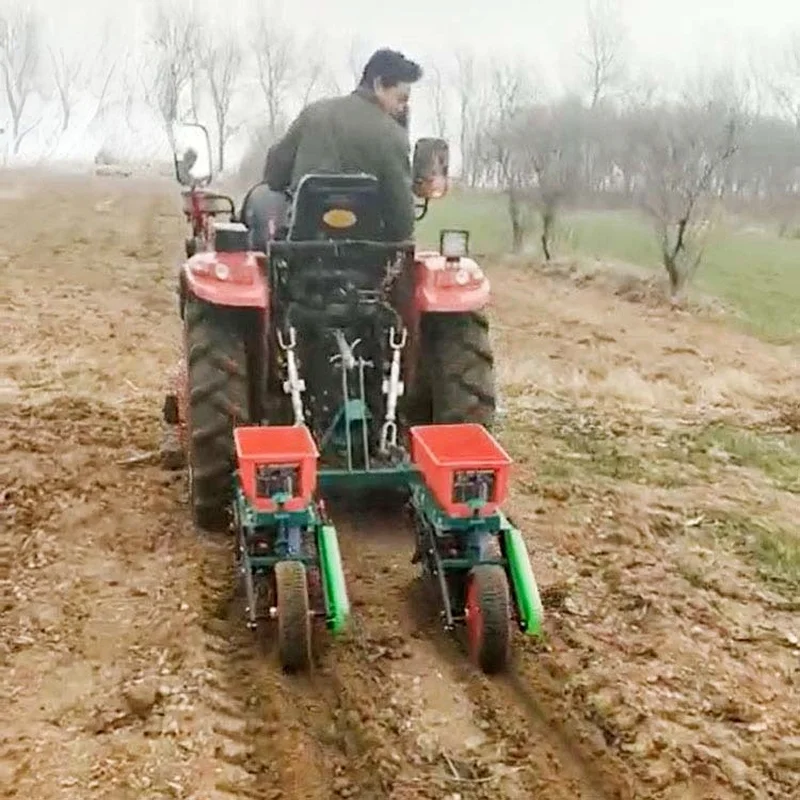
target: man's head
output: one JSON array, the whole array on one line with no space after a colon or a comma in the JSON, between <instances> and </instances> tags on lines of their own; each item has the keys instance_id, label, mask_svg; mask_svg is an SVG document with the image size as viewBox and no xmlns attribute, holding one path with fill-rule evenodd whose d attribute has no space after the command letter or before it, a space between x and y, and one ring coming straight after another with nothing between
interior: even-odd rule
<instances>
[{"instance_id":1,"label":"man's head","mask_svg":"<svg viewBox=\"0 0 800 800\"><path fill-rule=\"evenodd\" d=\"M416 63L406 58L402 53L388 49L379 49L370 58L364 68L359 86L374 93L382 109L403 124L408 119L408 108L411 86L422 77L422 68Z\"/></svg>"}]
</instances>

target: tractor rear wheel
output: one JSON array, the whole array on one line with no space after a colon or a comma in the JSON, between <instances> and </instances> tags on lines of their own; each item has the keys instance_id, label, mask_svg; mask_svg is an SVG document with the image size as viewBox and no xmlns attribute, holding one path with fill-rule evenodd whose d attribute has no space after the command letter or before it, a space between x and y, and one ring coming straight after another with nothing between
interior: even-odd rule
<instances>
[{"instance_id":1,"label":"tractor rear wheel","mask_svg":"<svg viewBox=\"0 0 800 800\"><path fill-rule=\"evenodd\" d=\"M282 668L288 672L304 671L311 663L311 625L308 587L305 567L303 563L298 561L280 561L275 566L275 578L277 601L279 655Z\"/></svg>"},{"instance_id":2,"label":"tractor rear wheel","mask_svg":"<svg viewBox=\"0 0 800 800\"><path fill-rule=\"evenodd\" d=\"M245 424L249 421L248 394L245 344L231 313L190 298L186 304L184 319L187 355L189 454L189 488L193 517L197 526L208 531L224 530L227 526L229 505L232 499L232 473L235 467L235 453L232 430L235 425Z\"/></svg>"},{"instance_id":3,"label":"tractor rear wheel","mask_svg":"<svg viewBox=\"0 0 800 800\"><path fill-rule=\"evenodd\" d=\"M502 567L494 564L483 564L473 568L468 577L465 608L467 633L470 657L486 674L495 674L505 669L508 659L510 644L510 594L507 576Z\"/></svg>"},{"instance_id":4,"label":"tractor rear wheel","mask_svg":"<svg viewBox=\"0 0 800 800\"><path fill-rule=\"evenodd\" d=\"M489 337L488 320L483 312L441 313L427 315L423 318L421 350L419 356L421 393L413 400L415 421L436 423L479 423L491 430L495 420L496 400L494 358ZM418 414L423 404L428 413Z\"/></svg>"}]
</instances>

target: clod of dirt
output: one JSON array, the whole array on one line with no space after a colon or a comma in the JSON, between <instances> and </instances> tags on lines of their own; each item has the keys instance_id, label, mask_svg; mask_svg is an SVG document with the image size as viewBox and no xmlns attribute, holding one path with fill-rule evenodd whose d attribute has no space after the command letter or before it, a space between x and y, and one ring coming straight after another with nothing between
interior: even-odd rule
<instances>
[{"instance_id":1,"label":"clod of dirt","mask_svg":"<svg viewBox=\"0 0 800 800\"><path fill-rule=\"evenodd\" d=\"M346 777L342 776L334 779L333 786L333 790L335 794L341 797L349 797L352 792L352 786L350 781Z\"/></svg>"},{"instance_id":2,"label":"clod of dirt","mask_svg":"<svg viewBox=\"0 0 800 800\"><path fill-rule=\"evenodd\" d=\"M156 684L149 682L134 685L125 689L123 696L129 710L141 719L146 719L150 714L158 699L158 690Z\"/></svg>"},{"instance_id":3,"label":"clod of dirt","mask_svg":"<svg viewBox=\"0 0 800 800\"><path fill-rule=\"evenodd\" d=\"M783 742L782 750L779 753L777 761L778 766L791 772L796 772L800 778L800 737L790 737Z\"/></svg>"}]
</instances>

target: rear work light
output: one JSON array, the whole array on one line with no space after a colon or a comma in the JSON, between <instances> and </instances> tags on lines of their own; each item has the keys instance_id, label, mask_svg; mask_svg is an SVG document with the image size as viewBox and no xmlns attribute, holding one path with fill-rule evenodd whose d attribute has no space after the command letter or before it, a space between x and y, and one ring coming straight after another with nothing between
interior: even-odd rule
<instances>
[{"instance_id":1,"label":"rear work light","mask_svg":"<svg viewBox=\"0 0 800 800\"><path fill-rule=\"evenodd\" d=\"M455 230L445 229L440 232L440 254L444 256L447 261L451 260L456 261L461 258L467 256L469 252L469 231L465 230Z\"/></svg>"}]
</instances>

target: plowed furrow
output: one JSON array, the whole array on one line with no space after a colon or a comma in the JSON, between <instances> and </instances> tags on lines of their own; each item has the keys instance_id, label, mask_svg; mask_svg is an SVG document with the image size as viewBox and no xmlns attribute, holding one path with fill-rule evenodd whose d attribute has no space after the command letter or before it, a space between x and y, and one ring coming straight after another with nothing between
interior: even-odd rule
<instances>
[{"instance_id":1,"label":"plowed furrow","mask_svg":"<svg viewBox=\"0 0 800 800\"><path fill-rule=\"evenodd\" d=\"M438 595L418 578L417 568L410 564L411 534L397 516L359 514L353 525L338 520L352 599L366 631L405 642L408 657L388 667L389 680L397 680L405 672L417 672L409 678L422 684L413 718L418 724L417 737L428 740L428 772L465 797L581 799L592 800L632 797L627 776L606 751L598 752L584 729L567 730L560 720L552 697L543 697L541 703L535 702L535 691L546 686L544 681L528 682L529 666L509 676L489 679L468 663L463 645L442 629L438 616Z\"/></svg>"},{"instance_id":2,"label":"plowed furrow","mask_svg":"<svg viewBox=\"0 0 800 800\"><path fill-rule=\"evenodd\" d=\"M242 604L238 596L229 542L208 543L203 549L202 579L203 587L203 627L206 635L207 675L204 699L211 722L209 751L214 764L203 788L217 793L271 800L296 797L327 798L336 767L328 749L316 735L320 721L325 719L327 711L304 697L280 672L271 655L258 648L257 637L246 628Z\"/></svg>"}]
</instances>

